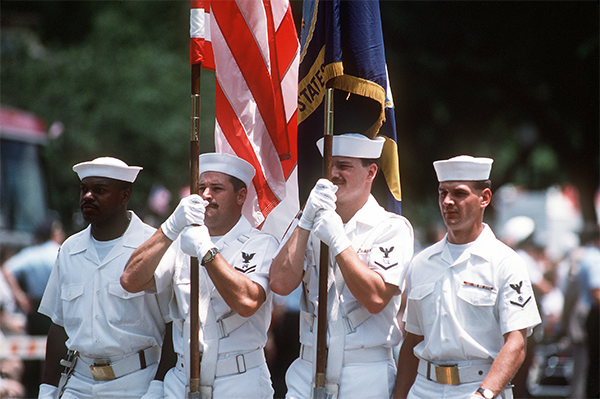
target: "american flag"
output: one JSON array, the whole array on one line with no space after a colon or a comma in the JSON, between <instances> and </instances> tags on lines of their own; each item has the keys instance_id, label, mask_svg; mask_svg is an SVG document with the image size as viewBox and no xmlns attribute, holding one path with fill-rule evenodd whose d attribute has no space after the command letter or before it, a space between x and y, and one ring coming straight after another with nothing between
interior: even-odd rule
<instances>
[{"instance_id":1,"label":"american flag","mask_svg":"<svg viewBox=\"0 0 600 399\"><path fill-rule=\"evenodd\" d=\"M244 210L245 216L256 226L260 226L274 209L273 215L281 218L273 225L282 231L298 209L296 168L297 160L297 102L299 45L290 7L289 0L246 0L228 1L218 0L214 1L191 1L190 32L191 37L190 60L192 64L201 63L203 68L215 71L216 83L216 106L215 147L217 152L234 154L248 161L255 167L256 173ZM285 198L286 202L277 207Z\"/></svg>"}]
</instances>

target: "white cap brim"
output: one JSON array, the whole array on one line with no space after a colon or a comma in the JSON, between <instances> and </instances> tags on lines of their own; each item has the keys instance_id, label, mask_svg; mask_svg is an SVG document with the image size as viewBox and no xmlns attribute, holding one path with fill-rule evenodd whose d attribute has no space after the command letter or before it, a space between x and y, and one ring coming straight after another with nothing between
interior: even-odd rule
<instances>
[{"instance_id":1,"label":"white cap brim","mask_svg":"<svg viewBox=\"0 0 600 399\"><path fill-rule=\"evenodd\" d=\"M223 173L237 178L245 183L247 187L250 187L253 178L255 174L255 169L250 163L236 156L224 153L206 153L199 156L199 174L210 171Z\"/></svg>"},{"instance_id":2,"label":"white cap brim","mask_svg":"<svg viewBox=\"0 0 600 399\"><path fill-rule=\"evenodd\" d=\"M527 238L534 232L535 228L535 222L530 218L526 216L519 216L511 218L507 221L503 229L502 237L504 241L510 241L511 243L518 244Z\"/></svg>"},{"instance_id":3,"label":"white cap brim","mask_svg":"<svg viewBox=\"0 0 600 399\"><path fill-rule=\"evenodd\" d=\"M433 164L439 182L448 181L479 181L488 180L490 175L493 159L489 158L475 157L463 155L444 160L436 161Z\"/></svg>"},{"instance_id":4,"label":"white cap brim","mask_svg":"<svg viewBox=\"0 0 600 399\"><path fill-rule=\"evenodd\" d=\"M144 168L137 166L129 166L124 162L116 158L108 157L95 158L93 161L84 162L74 165L73 169L78 175L81 181L82 180L87 177L102 177L129 182L132 183L136 180L138 173Z\"/></svg>"},{"instance_id":5,"label":"white cap brim","mask_svg":"<svg viewBox=\"0 0 600 399\"><path fill-rule=\"evenodd\" d=\"M381 155L385 139L382 137L375 137L375 139L371 139L359 133L346 133L348 134L336 135L333 136L332 145L332 156L339 156L368 159L378 159ZM323 155L324 138L320 138L316 144L322 156Z\"/></svg>"}]
</instances>

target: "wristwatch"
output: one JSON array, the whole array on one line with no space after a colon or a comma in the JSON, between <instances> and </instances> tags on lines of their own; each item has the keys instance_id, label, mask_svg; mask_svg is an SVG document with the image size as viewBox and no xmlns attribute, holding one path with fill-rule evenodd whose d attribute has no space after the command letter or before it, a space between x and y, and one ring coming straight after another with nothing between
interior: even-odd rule
<instances>
[{"instance_id":1,"label":"wristwatch","mask_svg":"<svg viewBox=\"0 0 600 399\"><path fill-rule=\"evenodd\" d=\"M203 266L210 262L214 260L215 256L219 253L217 248L215 247L213 247L204 255L201 261L201 265Z\"/></svg>"},{"instance_id":2,"label":"wristwatch","mask_svg":"<svg viewBox=\"0 0 600 399\"><path fill-rule=\"evenodd\" d=\"M475 391L483 395L484 398L489 399L493 399L494 397L493 393L491 390L480 387Z\"/></svg>"}]
</instances>

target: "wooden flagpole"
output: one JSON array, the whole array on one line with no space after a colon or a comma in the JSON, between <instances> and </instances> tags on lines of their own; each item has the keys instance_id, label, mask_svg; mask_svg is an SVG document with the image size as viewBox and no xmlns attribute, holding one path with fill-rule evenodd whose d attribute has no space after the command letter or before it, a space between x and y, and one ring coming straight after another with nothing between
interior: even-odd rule
<instances>
[{"instance_id":1,"label":"wooden flagpole","mask_svg":"<svg viewBox=\"0 0 600 399\"><path fill-rule=\"evenodd\" d=\"M328 316L327 307L327 294L329 259L329 251L328 246L321 241L319 273L318 305L316 363L314 399L325 399L327 396L325 391L327 350L326 344L327 330L327 320ZM324 134L323 159L323 177L331 180L332 164L333 121L333 88L328 88L326 92L325 99Z\"/></svg>"},{"instance_id":2,"label":"wooden flagpole","mask_svg":"<svg viewBox=\"0 0 600 399\"><path fill-rule=\"evenodd\" d=\"M191 282L190 299L190 374L188 399L195 399L200 398L200 366L199 343L199 261L197 257L190 257L190 278ZM191 69L191 121L190 144L190 194L199 194L199 160L200 150L199 146L200 118L201 64L192 64Z\"/></svg>"}]
</instances>

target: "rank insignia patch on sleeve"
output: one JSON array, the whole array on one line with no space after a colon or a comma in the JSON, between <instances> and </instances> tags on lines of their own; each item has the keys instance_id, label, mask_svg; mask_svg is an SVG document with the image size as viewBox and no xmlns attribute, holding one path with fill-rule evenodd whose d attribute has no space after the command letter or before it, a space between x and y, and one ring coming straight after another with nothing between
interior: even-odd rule
<instances>
[{"instance_id":1,"label":"rank insignia patch on sleeve","mask_svg":"<svg viewBox=\"0 0 600 399\"><path fill-rule=\"evenodd\" d=\"M245 274L255 271L256 267L256 265L250 266L250 262L255 255L255 253L247 254L249 253L241 252L244 261L241 267L235 267L235 269Z\"/></svg>"},{"instance_id":2,"label":"rank insignia patch on sleeve","mask_svg":"<svg viewBox=\"0 0 600 399\"><path fill-rule=\"evenodd\" d=\"M390 261L389 254L394 250L393 246L389 248L379 247L379 249L383 254L382 263L375 261L373 262L377 265L385 270L387 270L399 264L397 262L390 265Z\"/></svg>"},{"instance_id":3,"label":"rank insignia patch on sleeve","mask_svg":"<svg viewBox=\"0 0 600 399\"><path fill-rule=\"evenodd\" d=\"M522 308L531 300L531 296L529 296L525 301L521 294L521 290L523 283L523 281L521 281L517 284L509 284L510 287L514 290L515 290L518 295L518 302L512 301L509 302L512 304L518 306Z\"/></svg>"}]
</instances>

